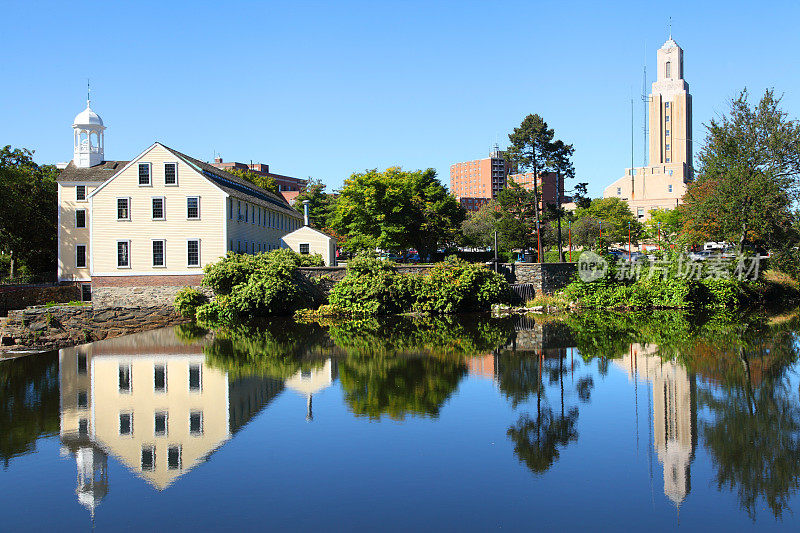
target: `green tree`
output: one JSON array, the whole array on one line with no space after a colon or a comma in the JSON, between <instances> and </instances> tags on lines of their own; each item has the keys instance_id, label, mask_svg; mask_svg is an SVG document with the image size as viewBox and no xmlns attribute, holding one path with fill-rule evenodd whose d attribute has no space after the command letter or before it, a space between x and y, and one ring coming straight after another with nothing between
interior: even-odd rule
<instances>
[{"instance_id":1,"label":"green tree","mask_svg":"<svg viewBox=\"0 0 800 533\"><path fill-rule=\"evenodd\" d=\"M346 237L345 247L351 251L380 249L400 252L413 247L424 257L440 247L455 243L466 212L456 200L437 179L435 170L407 171L394 167L381 172L376 169L354 174L346 180L331 215L330 225L337 233Z\"/></svg>"},{"instance_id":2,"label":"green tree","mask_svg":"<svg viewBox=\"0 0 800 533\"><path fill-rule=\"evenodd\" d=\"M326 185L320 179L309 178L306 187L296 198L293 207L298 211L304 213L304 201L309 200L309 222L312 227L322 230L329 227L329 217L335 201L333 196L325 192Z\"/></svg>"},{"instance_id":3,"label":"green tree","mask_svg":"<svg viewBox=\"0 0 800 533\"><path fill-rule=\"evenodd\" d=\"M667 245L674 244L678 239L681 233L684 222L684 210L675 208L673 209L654 209L650 210L650 218L645 224L645 235L654 242L659 242L663 245Z\"/></svg>"},{"instance_id":4,"label":"green tree","mask_svg":"<svg viewBox=\"0 0 800 533\"><path fill-rule=\"evenodd\" d=\"M787 113L780 108L780 98L776 98L772 90L767 90L757 105L750 106L746 89L731 101L729 113L706 124L707 134L706 143L699 155L699 164L696 181L690 184L685 197L686 229L689 234L708 240L736 242L739 249L746 243L759 244L769 246L775 244L793 222L792 205L798 200L798 179L800 175L800 123L787 117Z\"/></svg>"},{"instance_id":5,"label":"green tree","mask_svg":"<svg viewBox=\"0 0 800 533\"><path fill-rule=\"evenodd\" d=\"M255 172L246 169L230 168L231 169L224 169L229 173L241 178L253 184L276 194L280 193L275 179L270 176L264 176Z\"/></svg>"},{"instance_id":6,"label":"green tree","mask_svg":"<svg viewBox=\"0 0 800 533\"><path fill-rule=\"evenodd\" d=\"M577 208L585 208L589 207L591 203L591 199L588 195L588 182L582 182L576 184L572 194L573 200Z\"/></svg>"},{"instance_id":7,"label":"green tree","mask_svg":"<svg viewBox=\"0 0 800 533\"><path fill-rule=\"evenodd\" d=\"M564 193L563 186L565 179L575 178L575 171L572 157L574 154L574 149L573 145L569 145L560 140L556 140L551 147L549 165L557 175L556 203L553 207L555 212L556 225L557 231L557 242L560 262L564 262L561 224L561 220L564 215L564 212L561 206L561 199Z\"/></svg>"},{"instance_id":8,"label":"green tree","mask_svg":"<svg viewBox=\"0 0 800 533\"><path fill-rule=\"evenodd\" d=\"M5 146L0 151L0 186L4 192L0 196L0 251L9 255L34 274L54 277L56 270L57 244L57 189L56 178L59 171L52 165L37 165L32 159L33 151Z\"/></svg>"},{"instance_id":9,"label":"green tree","mask_svg":"<svg viewBox=\"0 0 800 533\"><path fill-rule=\"evenodd\" d=\"M600 198L592 200L588 208L577 208L575 214L577 221L573 226L573 240L579 245L587 246L594 244L595 228L599 237L600 222L602 222L602 240L606 243L628 243L628 230L630 225L632 242L636 243L643 232L643 227L630 210L627 203L618 198ZM587 239L583 240L583 234L587 235ZM585 218L587 222L580 222Z\"/></svg>"},{"instance_id":10,"label":"green tree","mask_svg":"<svg viewBox=\"0 0 800 533\"><path fill-rule=\"evenodd\" d=\"M520 249L527 250L535 245L537 212L536 205L536 193L523 187L510 179L506 188L501 191L498 197L499 217L497 224L501 248L508 250Z\"/></svg>"},{"instance_id":11,"label":"green tree","mask_svg":"<svg viewBox=\"0 0 800 533\"><path fill-rule=\"evenodd\" d=\"M484 204L479 210L468 215L461 225L462 241L463 245L484 248L494 246L494 232L499 230L500 209L497 201L493 200Z\"/></svg>"}]
</instances>

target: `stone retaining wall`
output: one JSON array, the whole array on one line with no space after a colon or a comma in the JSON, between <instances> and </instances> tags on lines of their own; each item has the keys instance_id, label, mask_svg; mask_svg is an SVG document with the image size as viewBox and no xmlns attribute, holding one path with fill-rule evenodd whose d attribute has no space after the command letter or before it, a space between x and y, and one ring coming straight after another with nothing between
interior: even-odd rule
<instances>
[{"instance_id":1,"label":"stone retaining wall","mask_svg":"<svg viewBox=\"0 0 800 533\"><path fill-rule=\"evenodd\" d=\"M176 295L185 285L179 286L105 286L93 287L92 300L95 308L132 308L160 306L172 307ZM211 298L212 292L209 288L201 286L197 285L191 285Z\"/></svg>"},{"instance_id":2,"label":"stone retaining wall","mask_svg":"<svg viewBox=\"0 0 800 533\"><path fill-rule=\"evenodd\" d=\"M515 263L499 265L499 271L505 274L510 283L525 283L534 285L536 293L551 295L563 288L569 283L577 271L575 263Z\"/></svg>"},{"instance_id":3,"label":"stone retaining wall","mask_svg":"<svg viewBox=\"0 0 800 533\"><path fill-rule=\"evenodd\" d=\"M0 316L5 316L9 310L22 309L29 306L38 305L43 305L50 302L58 302L81 301L81 288L76 284L22 284L18 285L0 285Z\"/></svg>"},{"instance_id":4,"label":"stone retaining wall","mask_svg":"<svg viewBox=\"0 0 800 533\"><path fill-rule=\"evenodd\" d=\"M29 349L54 349L65 346L69 346L187 322L186 319L177 315L171 306L124 308L96 308L91 305L77 306L33 307L22 310L12 310L0 328L0 343L3 349L22 347Z\"/></svg>"}]
</instances>

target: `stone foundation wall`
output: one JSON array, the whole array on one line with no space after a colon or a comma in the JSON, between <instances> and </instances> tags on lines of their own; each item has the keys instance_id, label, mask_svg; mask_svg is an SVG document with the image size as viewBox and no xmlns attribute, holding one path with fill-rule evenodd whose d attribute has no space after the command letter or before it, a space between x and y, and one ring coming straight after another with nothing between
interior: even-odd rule
<instances>
[{"instance_id":1,"label":"stone foundation wall","mask_svg":"<svg viewBox=\"0 0 800 533\"><path fill-rule=\"evenodd\" d=\"M31 349L55 349L61 347L74 345L187 322L186 319L176 314L171 305L166 306L127 308L108 308L96 309L91 305L75 306L33 307L22 310L12 310L0 327L0 343L4 349L23 347Z\"/></svg>"},{"instance_id":2,"label":"stone foundation wall","mask_svg":"<svg viewBox=\"0 0 800 533\"><path fill-rule=\"evenodd\" d=\"M577 271L576 263L513 263L515 264L500 264L499 271L505 274L510 283L524 283L534 285L536 293L551 295L565 287L571 280Z\"/></svg>"},{"instance_id":3,"label":"stone foundation wall","mask_svg":"<svg viewBox=\"0 0 800 533\"><path fill-rule=\"evenodd\" d=\"M92 299L94 307L98 309L107 307L112 308L131 308L164 306L172 307L176 295L185 285L180 286L101 286L97 287L93 286ZM199 283L193 286L211 298L212 292L209 288L200 286Z\"/></svg>"},{"instance_id":4,"label":"stone foundation wall","mask_svg":"<svg viewBox=\"0 0 800 533\"><path fill-rule=\"evenodd\" d=\"M0 285L0 316L5 316L9 310L22 309L29 306L38 305L43 305L50 302L58 302L81 301L81 290L79 285L75 284L26 284L24 285Z\"/></svg>"}]
</instances>

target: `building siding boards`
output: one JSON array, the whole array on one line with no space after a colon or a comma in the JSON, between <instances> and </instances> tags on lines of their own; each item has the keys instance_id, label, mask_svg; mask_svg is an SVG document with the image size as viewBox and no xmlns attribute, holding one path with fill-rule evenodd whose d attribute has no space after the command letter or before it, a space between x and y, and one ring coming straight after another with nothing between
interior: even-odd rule
<instances>
[{"instance_id":1,"label":"building siding boards","mask_svg":"<svg viewBox=\"0 0 800 533\"><path fill-rule=\"evenodd\" d=\"M224 203L225 194L199 173L162 146L154 145L96 192L91 198L93 252L91 269L94 276L145 274L159 275L181 273L201 273L203 265L216 261L225 254L224 231L224 212L220 208ZM192 267L187 266L187 240L200 239L200 266ZM121 240L130 240L130 267L122 268L117 266L117 242ZM165 240L164 267L153 267L152 242L155 238ZM164 185L164 166L166 162L177 163L178 173L177 185ZM200 197L200 218L196 220L187 219L187 197ZM139 163L151 163L151 185L142 187L138 184ZM130 220L117 220L117 198L130 198ZM164 220L152 220L152 200L155 196L164 198Z\"/></svg>"},{"instance_id":2,"label":"building siding boards","mask_svg":"<svg viewBox=\"0 0 800 533\"><path fill-rule=\"evenodd\" d=\"M58 217L59 221L58 250L58 280L63 281L87 281L91 278L89 265L90 249L90 233L89 224L91 223L89 194L97 188L97 182L58 182ZM86 268L80 268L76 266L77 247L80 243L86 246ZM76 228L76 211L80 209L86 209L86 228ZM87 201L76 201L76 189L78 185L84 185L86 189Z\"/></svg>"},{"instance_id":3,"label":"building siding boards","mask_svg":"<svg viewBox=\"0 0 800 533\"><path fill-rule=\"evenodd\" d=\"M309 254L321 254L325 262L325 266L336 266L336 246L337 242L335 238L326 235L307 226L304 226L282 237L283 245L299 253L300 251L300 244L309 244Z\"/></svg>"}]
</instances>

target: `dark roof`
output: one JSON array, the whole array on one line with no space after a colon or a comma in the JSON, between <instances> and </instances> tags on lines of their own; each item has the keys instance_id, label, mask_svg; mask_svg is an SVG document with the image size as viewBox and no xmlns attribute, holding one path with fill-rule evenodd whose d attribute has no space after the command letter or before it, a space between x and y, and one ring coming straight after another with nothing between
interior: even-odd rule
<instances>
[{"instance_id":1,"label":"dark roof","mask_svg":"<svg viewBox=\"0 0 800 533\"><path fill-rule=\"evenodd\" d=\"M166 146L160 145L203 174L217 186L229 194L236 196L246 196L260 200L264 204L269 204L273 207L277 207L294 216L300 218L301 214L290 206L282 196L262 188L250 182L207 163L196 159Z\"/></svg>"},{"instance_id":2,"label":"dark roof","mask_svg":"<svg viewBox=\"0 0 800 533\"><path fill-rule=\"evenodd\" d=\"M112 176L126 165L129 161L105 161L92 167L84 168L79 168L75 166L74 161L70 161L68 165L62 170L57 179L59 181L74 181L103 182Z\"/></svg>"}]
</instances>

